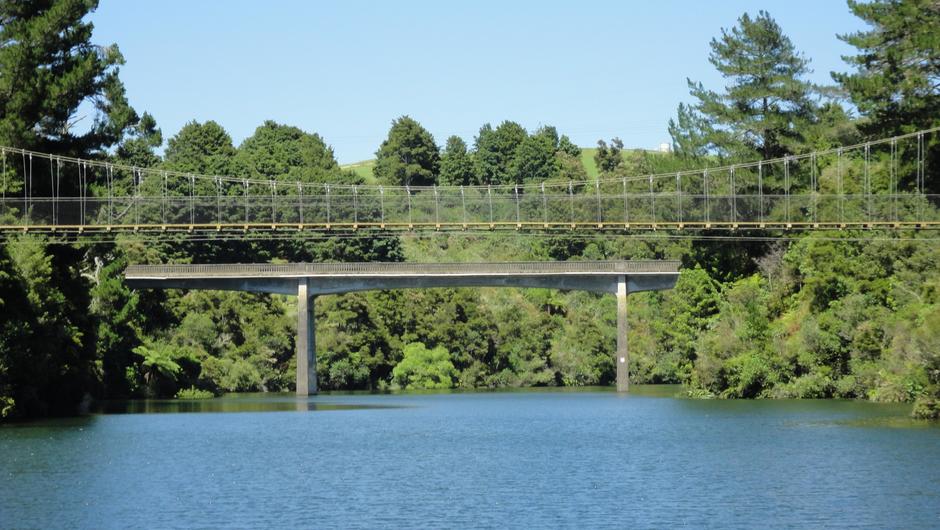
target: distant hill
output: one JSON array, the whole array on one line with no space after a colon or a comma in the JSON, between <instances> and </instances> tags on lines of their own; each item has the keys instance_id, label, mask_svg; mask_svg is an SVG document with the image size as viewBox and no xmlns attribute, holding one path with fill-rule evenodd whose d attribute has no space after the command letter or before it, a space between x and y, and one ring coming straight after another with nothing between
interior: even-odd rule
<instances>
[{"instance_id":1,"label":"distant hill","mask_svg":"<svg viewBox=\"0 0 940 530\"><path fill-rule=\"evenodd\" d=\"M376 182L373 171L376 161L375 159L371 159L348 164L341 165L341 168L345 170L351 170L364 179L366 184L375 184Z\"/></svg>"}]
</instances>

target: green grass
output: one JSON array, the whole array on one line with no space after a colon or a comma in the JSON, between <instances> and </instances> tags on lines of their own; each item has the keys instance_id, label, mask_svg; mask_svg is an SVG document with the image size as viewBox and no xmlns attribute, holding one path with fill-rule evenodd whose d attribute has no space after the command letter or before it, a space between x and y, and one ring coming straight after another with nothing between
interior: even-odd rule
<instances>
[{"instance_id":1,"label":"green grass","mask_svg":"<svg viewBox=\"0 0 940 530\"><path fill-rule=\"evenodd\" d=\"M366 184L376 184L377 182L374 176L373 171L376 162L375 159L368 160L347 164L341 165L341 168L345 170L351 170L363 178Z\"/></svg>"},{"instance_id":2,"label":"green grass","mask_svg":"<svg viewBox=\"0 0 940 530\"><path fill-rule=\"evenodd\" d=\"M599 173L594 159L597 149L595 148L587 148L581 147L581 160L586 172L588 179L596 179Z\"/></svg>"}]
</instances>

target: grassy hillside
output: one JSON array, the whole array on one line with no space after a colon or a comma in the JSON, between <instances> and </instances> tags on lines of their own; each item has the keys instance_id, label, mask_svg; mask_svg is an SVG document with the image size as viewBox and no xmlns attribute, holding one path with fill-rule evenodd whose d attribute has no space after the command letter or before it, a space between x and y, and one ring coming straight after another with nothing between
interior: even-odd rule
<instances>
[{"instance_id":1,"label":"grassy hillside","mask_svg":"<svg viewBox=\"0 0 940 530\"><path fill-rule=\"evenodd\" d=\"M581 160L589 179L597 178L598 174L598 170L594 158L596 152L596 148L587 148L581 147Z\"/></svg>"},{"instance_id":2,"label":"grassy hillside","mask_svg":"<svg viewBox=\"0 0 940 530\"><path fill-rule=\"evenodd\" d=\"M341 165L341 169L351 170L365 179L366 184L375 184L376 182L373 172L373 169L375 165L375 159L371 159L353 163Z\"/></svg>"}]
</instances>

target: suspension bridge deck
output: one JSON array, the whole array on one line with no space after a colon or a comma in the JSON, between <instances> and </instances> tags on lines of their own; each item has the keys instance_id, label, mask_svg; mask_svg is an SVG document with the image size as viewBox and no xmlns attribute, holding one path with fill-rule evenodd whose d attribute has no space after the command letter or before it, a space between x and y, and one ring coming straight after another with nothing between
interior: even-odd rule
<instances>
[{"instance_id":1,"label":"suspension bridge deck","mask_svg":"<svg viewBox=\"0 0 940 530\"><path fill-rule=\"evenodd\" d=\"M937 172L928 168L940 127L860 144L773 159L642 176L605 177L588 181L555 181L463 186L386 186L269 180L193 174L115 164L105 160L84 160L0 146L0 235L21 232L93 233L130 232L158 233L387 230L391 231L470 230L772 230L830 229L940 229L940 200L935 183L927 184Z\"/></svg>"}]
</instances>

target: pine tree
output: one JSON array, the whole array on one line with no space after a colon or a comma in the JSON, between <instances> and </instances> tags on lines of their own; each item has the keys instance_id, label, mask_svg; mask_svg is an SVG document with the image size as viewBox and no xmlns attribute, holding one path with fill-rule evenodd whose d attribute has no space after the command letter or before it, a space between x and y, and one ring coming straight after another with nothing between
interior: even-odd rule
<instances>
[{"instance_id":1,"label":"pine tree","mask_svg":"<svg viewBox=\"0 0 940 530\"><path fill-rule=\"evenodd\" d=\"M83 19L97 8L98 0L43 0L34 2L10 1L0 2L0 123L0 144L84 157L114 145L122 138L126 130L137 122L138 117L126 100L124 87L118 76L118 68L124 60L116 45L96 46L91 41L93 25ZM90 103L95 115L90 118L78 114L81 103Z\"/></svg>"},{"instance_id":2,"label":"pine tree","mask_svg":"<svg viewBox=\"0 0 940 530\"><path fill-rule=\"evenodd\" d=\"M761 10L755 19L745 13L730 31L723 29L720 38L712 40L709 60L730 83L722 93L705 89L703 85L689 80L690 91L697 101L693 106L680 108L679 122L669 121L674 144L696 155L709 150L725 156L774 158L799 151L805 142L803 132L815 121L816 103L816 88L804 78L810 73L809 60L796 50L792 42L767 12Z\"/></svg>"},{"instance_id":3,"label":"pine tree","mask_svg":"<svg viewBox=\"0 0 940 530\"><path fill-rule=\"evenodd\" d=\"M866 133L882 136L912 131L940 125L940 4L935 0L878 0L862 3L855 0L849 0L849 6L852 12L867 23L872 29L840 36L840 39L859 49L859 54L843 58L858 69L853 73L832 73L833 77L847 92L858 109L868 120L860 125Z\"/></svg>"}]
</instances>

